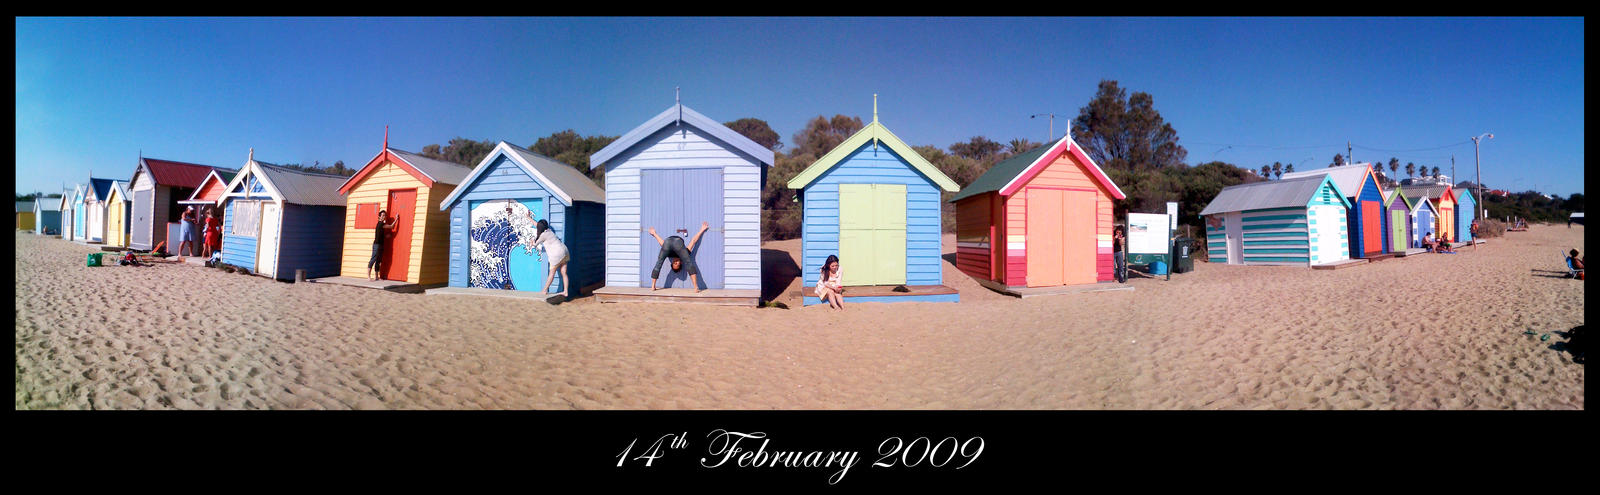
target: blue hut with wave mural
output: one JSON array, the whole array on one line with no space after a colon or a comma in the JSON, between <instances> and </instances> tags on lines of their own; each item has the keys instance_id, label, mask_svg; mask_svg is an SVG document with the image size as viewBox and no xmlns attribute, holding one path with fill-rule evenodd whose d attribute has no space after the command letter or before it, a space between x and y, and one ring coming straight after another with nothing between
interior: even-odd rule
<instances>
[{"instance_id":1,"label":"blue hut with wave mural","mask_svg":"<svg viewBox=\"0 0 1600 495\"><path fill-rule=\"evenodd\" d=\"M531 246L536 234L536 221L545 219L558 240L567 247L569 259L565 272L571 280L562 280L559 271L549 285L549 293L576 297L603 284L605 264L605 192L576 168L501 140L439 207L450 216L448 286L540 292L545 289L551 260L535 252Z\"/></svg>"}]
</instances>

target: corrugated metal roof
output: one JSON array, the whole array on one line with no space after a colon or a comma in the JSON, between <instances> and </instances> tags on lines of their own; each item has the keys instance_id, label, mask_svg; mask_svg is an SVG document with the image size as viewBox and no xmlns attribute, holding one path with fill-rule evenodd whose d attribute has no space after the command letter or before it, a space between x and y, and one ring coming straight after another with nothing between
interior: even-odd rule
<instances>
[{"instance_id":1,"label":"corrugated metal roof","mask_svg":"<svg viewBox=\"0 0 1600 495\"><path fill-rule=\"evenodd\" d=\"M1360 163L1350 165L1282 174L1281 178L1285 180L1293 178L1298 178L1327 175L1332 178L1336 186L1348 197L1359 193L1361 184L1371 169L1371 163Z\"/></svg>"},{"instance_id":2,"label":"corrugated metal roof","mask_svg":"<svg viewBox=\"0 0 1600 495\"><path fill-rule=\"evenodd\" d=\"M960 191L950 201L952 203L968 197L993 191L998 191L1024 170L1059 141L1054 141L999 162L994 165L982 175Z\"/></svg>"},{"instance_id":3,"label":"corrugated metal roof","mask_svg":"<svg viewBox=\"0 0 1600 495\"><path fill-rule=\"evenodd\" d=\"M61 211L59 198L40 198L38 204L38 208L42 211Z\"/></svg>"},{"instance_id":4,"label":"corrugated metal roof","mask_svg":"<svg viewBox=\"0 0 1600 495\"><path fill-rule=\"evenodd\" d=\"M1414 186L1405 188L1403 192L1407 198L1412 199L1413 204L1417 198L1426 198L1431 200L1436 199L1443 195L1445 190L1451 189L1450 186L1437 185L1439 186Z\"/></svg>"},{"instance_id":5,"label":"corrugated metal roof","mask_svg":"<svg viewBox=\"0 0 1600 495\"><path fill-rule=\"evenodd\" d=\"M34 209L34 201L17 201L16 204L16 212L32 212Z\"/></svg>"},{"instance_id":6,"label":"corrugated metal roof","mask_svg":"<svg viewBox=\"0 0 1600 495\"><path fill-rule=\"evenodd\" d=\"M198 187L205 179L213 169L236 173L237 169L226 169L218 167L144 157L142 159L156 183L166 186L193 188Z\"/></svg>"},{"instance_id":7,"label":"corrugated metal roof","mask_svg":"<svg viewBox=\"0 0 1600 495\"><path fill-rule=\"evenodd\" d=\"M401 158L424 174L430 177L436 182L454 185L460 184L472 171L472 167L451 162L437 160L406 151L388 147L388 150Z\"/></svg>"},{"instance_id":8,"label":"corrugated metal roof","mask_svg":"<svg viewBox=\"0 0 1600 495\"><path fill-rule=\"evenodd\" d=\"M552 182L551 186L558 188L573 201L584 201L600 203L605 203L605 191L576 168L509 143L505 143L507 147L514 151L524 159L526 163L535 169L545 178Z\"/></svg>"},{"instance_id":9,"label":"corrugated metal roof","mask_svg":"<svg viewBox=\"0 0 1600 495\"><path fill-rule=\"evenodd\" d=\"M308 172L284 167L256 160L254 163L260 172L260 178L281 194L284 201L293 204L327 206L346 206L345 197L339 193L339 189L348 177Z\"/></svg>"},{"instance_id":10,"label":"corrugated metal roof","mask_svg":"<svg viewBox=\"0 0 1600 495\"><path fill-rule=\"evenodd\" d=\"M1309 204L1326 178L1319 174L1314 176L1234 185L1225 188L1199 213L1201 215L1272 208L1295 207L1303 207Z\"/></svg>"}]
</instances>

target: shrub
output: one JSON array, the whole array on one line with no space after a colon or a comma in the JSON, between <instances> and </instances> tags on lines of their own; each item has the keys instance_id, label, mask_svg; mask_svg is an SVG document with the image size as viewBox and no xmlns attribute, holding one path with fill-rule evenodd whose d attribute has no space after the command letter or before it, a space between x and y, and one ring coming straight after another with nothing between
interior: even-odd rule
<instances>
[{"instance_id":1,"label":"shrub","mask_svg":"<svg viewBox=\"0 0 1600 495\"><path fill-rule=\"evenodd\" d=\"M1500 237L1506 232L1507 224L1496 219L1491 218L1479 219L1479 224L1480 230L1478 234L1478 238L1487 238Z\"/></svg>"}]
</instances>

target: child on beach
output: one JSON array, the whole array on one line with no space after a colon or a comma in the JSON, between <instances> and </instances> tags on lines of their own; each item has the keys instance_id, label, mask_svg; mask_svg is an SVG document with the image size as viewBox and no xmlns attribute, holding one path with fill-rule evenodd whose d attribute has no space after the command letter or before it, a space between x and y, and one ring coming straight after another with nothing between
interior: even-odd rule
<instances>
[{"instance_id":1,"label":"child on beach","mask_svg":"<svg viewBox=\"0 0 1600 495\"><path fill-rule=\"evenodd\" d=\"M816 295L833 308L842 310L842 278L837 255L830 255L823 265L815 291Z\"/></svg>"},{"instance_id":2,"label":"child on beach","mask_svg":"<svg viewBox=\"0 0 1600 495\"><path fill-rule=\"evenodd\" d=\"M1576 248L1569 252L1569 255L1567 261L1573 271L1575 271L1575 278L1579 280L1584 280L1584 266L1582 258L1578 258L1579 252Z\"/></svg>"}]
</instances>

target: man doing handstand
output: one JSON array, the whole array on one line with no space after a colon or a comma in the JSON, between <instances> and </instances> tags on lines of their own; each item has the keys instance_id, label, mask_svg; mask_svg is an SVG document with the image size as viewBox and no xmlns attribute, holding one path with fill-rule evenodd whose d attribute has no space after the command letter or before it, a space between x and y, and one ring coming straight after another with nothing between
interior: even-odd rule
<instances>
[{"instance_id":1,"label":"man doing handstand","mask_svg":"<svg viewBox=\"0 0 1600 495\"><path fill-rule=\"evenodd\" d=\"M702 222L701 230L686 245L682 237L674 235L663 240L656 232L653 226L647 230L657 241L661 246L657 261L652 272L652 291L657 290L657 281L663 261L668 258L672 259L670 266L673 273L686 268L690 280L696 292L702 292L698 280L698 270L693 260L692 252L710 225L706 222Z\"/></svg>"}]
</instances>

